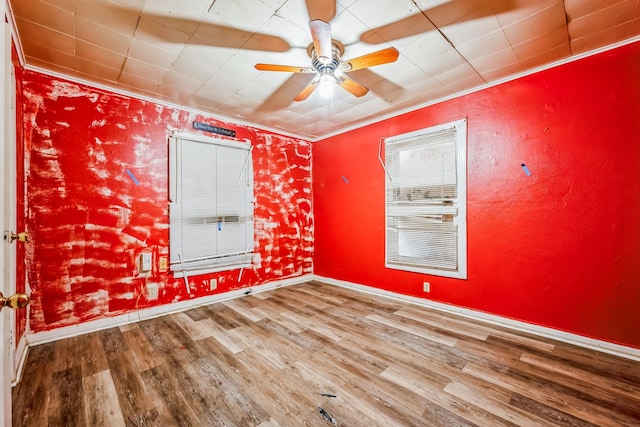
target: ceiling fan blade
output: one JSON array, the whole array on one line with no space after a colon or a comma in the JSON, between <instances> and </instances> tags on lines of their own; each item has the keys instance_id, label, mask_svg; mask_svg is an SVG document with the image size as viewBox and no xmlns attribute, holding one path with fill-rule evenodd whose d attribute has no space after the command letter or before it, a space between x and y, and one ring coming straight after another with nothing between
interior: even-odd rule
<instances>
[{"instance_id":1,"label":"ceiling fan blade","mask_svg":"<svg viewBox=\"0 0 640 427\"><path fill-rule=\"evenodd\" d=\"M317 87L320 81L319 78L314 78L294 99L294 101L303 101L307 99L310 95Z\"/></svg>"},{"instance_id":2,"label":"ceiling fan blade","mask_svg":"<svg viewBox=\"0 0 640 427\"><path fill-rule=\"evenodd\" d=\"M357 97L361 97L368 93L369 89L346 76L341 76L341 81L337 82L341 87L353 95Z\"/></svg>"},{"instance_id":3,"label":"ceiling fan blade","mask_svg":"<svg viewBox=\"0 0 640 427\"><path fill-rule=\"evenodd\" d=\"M445 27L455 23L481 19L491 15L499 15L505 12L515 9L518 2L514 0L504 0L492 3L490 8L479 8L477 2L462 0L451 0L434 7L428 8L423 8L415 14L383 26L372 29L361 34L360 41L370 44L377 44L425 33L434 30L440 31Z\"/></svg>"},{"instance_id":4,"label":"ceiling fan blade","mask_svg":"<svg viewBox=\"0 0 640 427\"><path fill-rule=\"evenodd\" d=\"M305 0L310 20L320 19L328 23L335 16L336 12L336 0Z\"/></svg>"},{"instance_id":5,"label":"ceiling fan blade","mask_svg":"<svg viewBox=\"0 0 640 427\"><path fill-rule=\"evenodd\" d=\"M378 65L394 62L398 59L399 53L397 49L391 47L389 48L370 53L344 62L340 65L340 69L345 72L349 71L353 71Z\"/></svg>"},{"instance_id":6,"label":"ceiling fan blade","mask_svg":"<svg viewBox=\"0 0 640 427\"><path fill-rule=\"evenodd\" d=\"M324 64L330 63L332 59L332 51L331 30L330 23L317 19L309 22L310 31L313 41L315 51L319 61Z\"/></svg>"},{"instance_id":7,"label":"ceiling fan blade","mask_svg":"<svg viewBox=\"0 0 640 427\"><path fill-rule=\"evenodd\" d=\"M167 14L160 14L137 10L115 5L116 2L98 2L106 5L94 7L104 7L103 14L110 16L117 16L118 21L129 21L138 22L136 30L154 38L171 43L183 44L187 43L208 46L236 49L277 52L286 52L292 48L282 37L242 30L228 26L216 24L194 19L181 18Z\"/></svg>"},{"instance_id":8,"label":"ceiling fan blade","mask_svg":"<svg viewBox=\"0 0 640 427\"><path fill-rule=\"evenodd\" d=\"M309 67L290 66L286 65L268 64L259 63L255 65L255 68L262 71L276 71L280 72L303 73L312 73L316 71Z\"/></svg>"},{"instance_id":9,"label":"ceiling fan blade","mask_svg":"<svg viewBox=\"0 0 640 427\"><path fill-rule=\"evenodd\" d=\"M406 95L410 92L410 90L389 80L378 74L371 68L366 68L349 73L349 76L361 84L367 87L370 87L370 91L374 93L387 102L394 102Z\"/></svg>"},{"instance_id":10,"label":"ceiling fan blade","mask_svg":"<svg viewBox=\"0 0 640 427\"><path fill-rule=\"evenodd\" d=\"M286 109L294 102L293 99L302 89L308 85L310 79L305 74L289 74L284 83L271 93L267 99L260 103L258 105L254 111L258 114L268 114L277 111Z\"/></svg>"}]
</instances>

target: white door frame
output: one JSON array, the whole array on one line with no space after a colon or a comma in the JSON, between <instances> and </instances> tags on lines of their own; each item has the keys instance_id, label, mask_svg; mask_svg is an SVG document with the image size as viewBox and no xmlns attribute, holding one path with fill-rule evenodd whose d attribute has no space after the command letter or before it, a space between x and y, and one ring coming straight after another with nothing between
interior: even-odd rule
<instances>
[{"instance_id":1,"label":"white door frame","mask_svg":"<svg viewBox=\"0 0 640 427\"><path fill-rule=\"evenodd\" d=\"M6 4L3 0L0 9L3 24L0 33L0 55L2 59L2 67L0 67L0 101L0 125L2 141L0 151L0 199L4 203L0 213L0 217L3 228L11 225L10 215L6 213L16 209L15 200L10 200L10 192L6 190L11 185L10 172L7 166L8 154L15 151L10 149L12 143L15 147L15 141L11 141L12 128L16 124L11 122L11 109L9 100L11 93L10 87L11 75L10 71L11 63L11 34L9 26L5 21L7 10ZM2 421L4 425L11 425L12 416L11 407L11 382L14 375L13 370L13 358L12 327L16 322L9 320L16 315L11 310L5 309L0 312L0 350L2 354L2 363L0 363L0 399L2 411ZM10 295L15 291L15 283L12 283L12 261L11 254L16 252L3 242L0 246L1 271L2 282L0 289L6 297Z\"/></svg>"}]
</instances>

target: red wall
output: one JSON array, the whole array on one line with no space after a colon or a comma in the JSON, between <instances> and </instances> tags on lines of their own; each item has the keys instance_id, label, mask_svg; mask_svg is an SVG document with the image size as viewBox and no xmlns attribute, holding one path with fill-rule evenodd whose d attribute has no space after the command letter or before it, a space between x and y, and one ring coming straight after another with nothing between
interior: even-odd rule
<instances>
[{"instance_id":1,"label":"red wall","mask_svg":"<svg viewBox=\"0 0 640 427\"><path fill-rule=\"evenodd\" d=\"M357 283L412 296L429 299L640 348L640 126L640 42L429 107L318 142L314 144L313 185L315 233L314 271L317 275ZM384 172L378 161L379 139L463 118L468 118L468 281L391 270L384 267ZM422 293L422 281L431 281L431 294ZM524 174L521 163L527 164L532 176Z\"/></svg>"},{"instance_id":2,"label":"red wall","mask_svg":"<svg viewBox=\"0 0 640 427\"><path fill-rule=\"evenodd\" d=\"M28 282L32 290L30 328L37 332L209 294L208 278L218 278L218 293L312 272L313 234L311 190L311 143L248 127L219 122L213 118L120 95L32 72L19 70L24 146L24 162L26 174L26 227L31 237L26 256ZM175 280L170 273L158 271L158 257L168 255L168 155L167 136L172 131L199 133L191 128L193 120L235 130L239 140L249 139L253 146L255 209L256 260L252 268L244 270L238 282L239 270L190 278L192 295L187 294L183 279ZM148 279L136 273L136 261L143 250L154 252L154 269ZM160 283L159 301L146 300L146 282ZM128 175L127 170L133 173L139 185Z\"/></svg>"},{"instance_id":3,"label":"red wall","mask_svg":"<svg viewBox=\"0 0 640 427\"><path fill-rule=\"evenodd\" d=\"M16 148L16 200L20 201L24 200L24 157L22 125L22 104L16 101L16 124L15 128ZM16 242L16 259L13 261L16 267L16 293L27 293L25 281L26 273L26 260L25 245ZM22 337L26 331L27 325L27 310L15 310L16 324L15 331L16 337L15 341L16 345ZM16 208L16 232L26 230L24 210L24 203L20 202ZM12 43L12 65L15 70L19 70L20 66L17 51ZM19 97L21 82L16 78L16 97Z\"/></svg>"}]
</instances>

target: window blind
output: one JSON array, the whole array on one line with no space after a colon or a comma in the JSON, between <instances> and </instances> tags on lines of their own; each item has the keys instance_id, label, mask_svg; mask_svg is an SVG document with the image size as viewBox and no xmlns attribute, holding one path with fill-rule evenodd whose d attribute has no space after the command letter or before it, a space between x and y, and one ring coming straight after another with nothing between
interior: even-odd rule
<instances>
[{"instance_id":1,"label":"window blind","mask_svg":"<svg viewBox=\"0 0 640 427\"><path fill-rule=\"evenodd\" d=\"M188 139L184 137L171 137L170 142L170 267L175 272L201 270L212 271L242 267L251 262L253 249L253 178L250 145L216 140L206 141Z\"/></svg>"},{"instance_id":2,"label":"window blind","mask_svg":"<svg viewBox=\"0 0 640 427\"><path fill-rule=\"evenodd\" d=\"M394 138L385 141L385 164L390 178L386 186L386 261L388 267L414 271L433 272L458 277L463 269L466 276L466 265L461 269L460 252L467 237L460 234L466 232L466 227L461 227L461 204L466 204L465 198L460 198L460 180L464 173L460 169L460 123L456 122L450 125Z\"/></svg>"}]
</instances>

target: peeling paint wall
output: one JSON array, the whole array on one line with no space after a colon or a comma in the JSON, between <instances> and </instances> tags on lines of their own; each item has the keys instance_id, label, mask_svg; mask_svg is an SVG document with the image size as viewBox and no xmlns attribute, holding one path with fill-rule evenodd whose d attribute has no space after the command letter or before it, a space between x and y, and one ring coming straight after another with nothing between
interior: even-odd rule
<instances>
[{"instance_id":1,"label":"peeling paint wall","mask_svg":"<svg viewBox=\"0 0 640 427\"><path fill-rule=\"evenodd\" d=\"M28 281L32 292L30 327L35 332L130 312L135 310L312 273L313 229L311 186L311 143L248 127L229 124L198 114L124 96L28 71L20 71L20 77L26 188L26 226L32 238L26 253ZM253 146L256 256L253 268L243 270L240 283L238 270L190 278L192 295L187 294L184 281L158 269L158 258L168 255L168 135L173 131L210 135L191 128L194 120L235 130L237 139L250 140ZM153 270L148 276L137 273L138 256L144 251L153 253ZM158 283L158 300L147 300L146 289L147 283ZM209 291L209 278L217 278L218 288L214 291Z\"/></svg>"},{"instance_id":2,"label":"peeling paint wall","mask_svg":"<svg viewBox=\"0 0 640 427\"><path fill-rule=\"evenodd\" d=\"M16 87L15 92L18 99L15 104L16 112L15 140L16 146L16 198L17 202L16 211L16 230L21 231L26 230L24 206L24 189L25 185L24 178L24 171L22 115L22 104L19 102L21 90L21 82L17 77L20 67L17 51L12 43L12 65L16 73ZM16 244L16 259L14 260L16 271L16 292L21 293L26 293L26 280L25 245ZM15 342L17 344L26 332L27 324L27 309L15 311L16 322L15 325Z\"/></svg>"}]
</instances>

